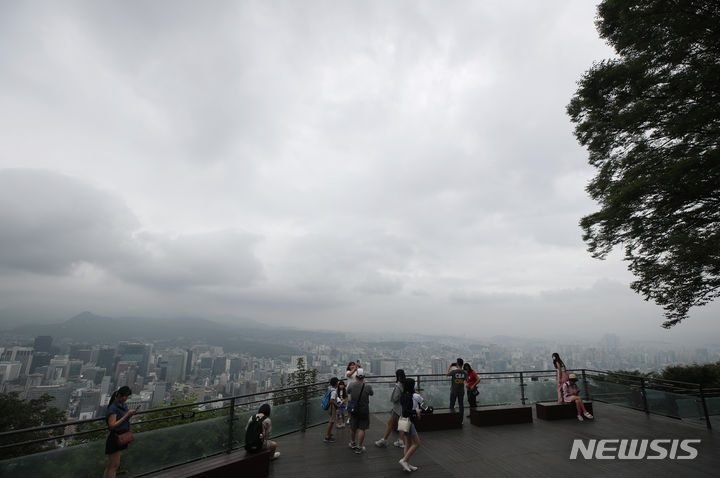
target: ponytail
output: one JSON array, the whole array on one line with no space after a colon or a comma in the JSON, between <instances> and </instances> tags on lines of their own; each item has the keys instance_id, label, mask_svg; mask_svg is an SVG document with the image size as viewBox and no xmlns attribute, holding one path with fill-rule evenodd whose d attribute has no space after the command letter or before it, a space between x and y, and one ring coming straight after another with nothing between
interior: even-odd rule
<instances>
[{"instance_id":1,"label":"ponytail","mask_svg":"<svg viewBox=\"0 0 720 478\"><path fill-rule=\"evenodd\" d=\"M117 390L113 392L108 403L108 407L109 406L115 401L118 396L128 396L132 394L132 390L127 386L122 386Z\"/></svg>"}]
</instances>

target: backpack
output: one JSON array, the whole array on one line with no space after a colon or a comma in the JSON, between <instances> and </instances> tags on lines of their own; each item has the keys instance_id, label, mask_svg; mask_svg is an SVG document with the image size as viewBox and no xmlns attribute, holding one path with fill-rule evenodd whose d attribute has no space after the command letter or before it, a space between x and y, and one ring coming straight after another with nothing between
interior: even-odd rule
<instances>
[{"instance_id":1,"label":"backpack","mask_svg":"<svg viewBox=\"0 0 720 478\"><path fill-rule=\"evenodd\" d=\"M328 410L330 406L330 404L331 394L333 390L331 387L326 393L323 398L321 404L323 410Z\"/></svg>"},{"instance_id":2,"label":"backpack","mask_svg":"<svg viewBox=\"0 0 720 478\"><path fill-rule=\"evenodd\" d=\"M264 416L260 418L255 414L247 427L246 431L244 447L248 453L257 453L263 449L264 441L264 435L263 422L266 417Z\"/></svg>"}]
</instances>

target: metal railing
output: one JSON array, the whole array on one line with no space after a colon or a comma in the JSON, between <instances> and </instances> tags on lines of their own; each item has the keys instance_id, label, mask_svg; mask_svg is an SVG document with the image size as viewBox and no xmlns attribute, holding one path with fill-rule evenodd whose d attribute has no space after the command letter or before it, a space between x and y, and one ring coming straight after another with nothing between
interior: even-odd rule
<instances>
[{"instance_id":1,"label":"metal railing","mask_svg":"<svg viewBox=\"0 0 720 478\"><path fill-rule=\"evenodd\" d=\"M274 437L305 430L310 427L327 422L327 412L320 409L319 402L328 385L326 381L312 384L157 408L138 412L134 417L133 430L139 437L146 431L167 430L191 424L213 423L213 431L224 436L216 438L215 447L209 452L198 452L199 457L191 457L187 462L222 453L230 453L241 446L243 439L238 435L244 427L237 424L255 412L260 403L273 403L273 428L277 423L286 425ZM667 402L688 400L697 405L697 415L687 415L699 418L704 415L707 428L711 428L710 413L706 400L710 397L720 397L720 390L707 390L698 384L588 369L581 369L574 372L581 376L585 398L635 408L650 413L672 414L658 405L663 399ZM15 458L56 449L70 449L74 446L101 441L107 432L104 416L100 418L52 424L0 433L0 474L5 463ZM479 372L481 395L478 405L522 404L557 400L556 370L537 371ZM447 403L449 395L449 378L443 374L414 374L417 388L431 404ZM368 376L366 381L389 395L395 380L395 376ZM377 396L372 402L378 405L389 409L389 402ZM133 475L138 476L159 470L152 469Z\"/></svg>"}]
</instances>

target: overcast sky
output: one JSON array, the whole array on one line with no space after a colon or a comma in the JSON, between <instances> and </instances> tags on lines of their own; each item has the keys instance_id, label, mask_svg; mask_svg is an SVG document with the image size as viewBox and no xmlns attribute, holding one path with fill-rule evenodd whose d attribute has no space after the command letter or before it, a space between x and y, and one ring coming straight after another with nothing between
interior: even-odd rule
<instances>
[{"instance_id":1,"label":"overcast sky","mask_svg":"<svg viewBox=\"0 0 720 478\"><path fill-rule=\"evenodd\" d=\"M691 319L670 331L661 330L662 310L629 290L631 278L619 253L602 262L591 258L582 242L578 219L596 208L583 189L593 174L585 150L576 143L565 109L584 70L613 52L596 34L594 1L305 1L0 2L0 315L66 319L86 309L107 316L196 316L226 320L243 317L271 324L323 329L443 332L482 337L501 333L528 336L564 331L587 335L611 332L680 341L704 334L704 340L719 341L718 304L692 311Z\"/></svg>"}]
</instances>

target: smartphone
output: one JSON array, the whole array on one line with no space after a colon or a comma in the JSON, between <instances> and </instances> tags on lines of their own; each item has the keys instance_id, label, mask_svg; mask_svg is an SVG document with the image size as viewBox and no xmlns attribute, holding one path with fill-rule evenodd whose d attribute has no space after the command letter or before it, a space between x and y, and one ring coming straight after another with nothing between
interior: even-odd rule
<instances>
[{"instance_id":1,"label":"smartphone","mask_svg":"<svg viewBox=\"0 0 720 478\"><path fill-rule=\"evenodd\" d=\"M138 405L135 409L137 412L141 407L142 405Z\"/></svg>"}]
</instances>

